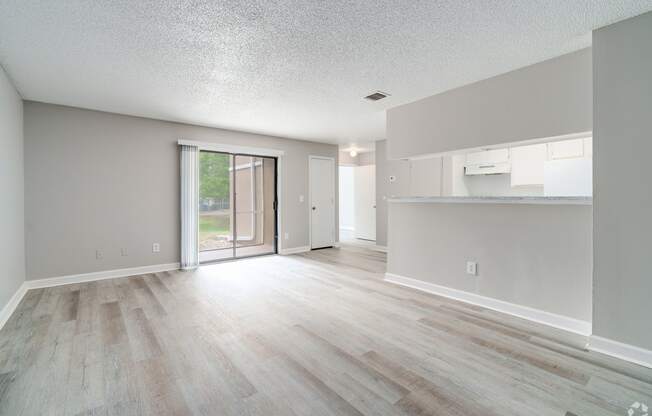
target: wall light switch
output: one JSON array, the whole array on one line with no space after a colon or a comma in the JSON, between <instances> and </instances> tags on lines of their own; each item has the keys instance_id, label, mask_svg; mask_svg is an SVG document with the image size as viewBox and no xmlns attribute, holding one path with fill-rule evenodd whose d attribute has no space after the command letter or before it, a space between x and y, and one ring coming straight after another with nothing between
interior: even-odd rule
<instances>
[{"instance_id":1,"label":"wall light switch","mask_svg":"<svg viewBox=\"0 0 652 416\"><path fill-rule=\"evenodd\" d=\"M126 248L122 248L121 251L121 256L128 256L128 253Z\"/></svg>"},{"instance_id":2,"label":"wall light switch","mask_svg":"<svg viewBox=\"0 0 652 416\"><path fill-rule=\"evenodd\" d=\"M160 244L158 243L153 243L152 247L152 251L153 253L157 253L160 252Z\"/></svg>"},{"instance_id":3,"label":"wall light switch","mask_svg":"<svg viewBox=\"0 0 652 416\"><path fill-rule=\"evenodd\" d=\"M304 195L300 195L299 198L299 202L302 203L304 202Z\"/></svg>"},{"instance_id":4,"label":"wall light switch","mask_svg":"<svg viewBox=\"0 0 652 416\"><path fill-rule=\"evenodd\" d=\"M466 270L467 274L472 275L477 275L477 263L475 262L469 261L468 263L467 261Z\"/></svg>"}]
</instances>

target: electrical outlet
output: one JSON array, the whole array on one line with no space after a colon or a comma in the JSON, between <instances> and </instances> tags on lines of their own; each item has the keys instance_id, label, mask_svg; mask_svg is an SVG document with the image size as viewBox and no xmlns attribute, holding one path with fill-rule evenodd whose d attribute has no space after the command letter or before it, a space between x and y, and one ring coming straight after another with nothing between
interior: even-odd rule
<instances>
[{"instance_id":1,"label":"electrical outlet","mask_svg":"<svg viewBox=\"0 0 652 416\"><path fill-rule=\"evenodd\" d=\"M128 256L128 253L126 248L121 248L121 256Z\"/></svg>"},{"instance_id":2,"label":"electrical outlet","mask_svg":"<svg viewBox=\"0 0 652 416\"><path fill-rule=\"evenodd\" d=\"M477 264L476 262L468 261L466 265L466 270L467 274L472 275L477 275Z\"/></svg>"},{"instance_id":3,"label":"electrical outlet","mask_svg":"<svg viewBox=\"0 0 652 416\"><path fill-rule=\"evenodd\" d=\"M284 233L284 238L285 240L289 240L290 234L287 232Z\"/></svg>"},{"instance_id":4,"label":"electrical outlet","mask_svg":"<svg viewBox=\"0 0 652 416\"><path fill-rule=\"evenodd\" d=\"M160 244L158 243L153 243L152 246L152 251L153 253L157 253L160 252Z\"/></svg>"},{"instance_id":5,"label":"electrical outlet","mask_svg":"<svg viewBox=\"0 0 652 416\"><path fill-rule=\"evenodd\" d=\"M101 250L97 249L96 252L96 259L98 259L98 260L103 258L103 254Z\"/></svg>"}]
</instances>

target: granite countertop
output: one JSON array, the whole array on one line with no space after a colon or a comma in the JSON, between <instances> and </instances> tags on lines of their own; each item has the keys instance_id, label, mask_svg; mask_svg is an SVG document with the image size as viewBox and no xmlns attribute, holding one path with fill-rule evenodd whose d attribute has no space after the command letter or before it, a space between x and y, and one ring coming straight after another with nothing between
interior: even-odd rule
<instances>
[{"instance_id":1,"label":"granite countertop","mask_svg":"<svg viewBox=\"0 0 652 416\"><path fill-rule=\"evenodd\" d=\"M523 204L562 205L592 205L592 197L562 196L555 197L541 196L525 196L521 197L515 196L454 196L436 197L390 197L386 200L391 203L463 203L486 204Z\"/></svg>"}]
</instances>

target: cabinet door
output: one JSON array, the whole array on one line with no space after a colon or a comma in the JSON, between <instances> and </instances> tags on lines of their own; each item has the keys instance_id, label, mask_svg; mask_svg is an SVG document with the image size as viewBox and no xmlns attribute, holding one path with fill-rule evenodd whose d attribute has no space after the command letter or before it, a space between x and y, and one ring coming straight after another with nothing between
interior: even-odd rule
<instances>
[{"instance_id":1,"label":"cabinet door","mask_svg":"<svg viewBox=\"0 0 652 416\"><path fill-rule=\"evenodd\" d=\"M466 155L466 165L491 164L495 164L507 162L509 161L509 149L505 148L506 149L499 149L470 153Z\"/></svg>"},{"instance_id":2,"label":"cabinet door","mask_svg":"<svg viewBox=\"0 0 652 416\"><path fill-rule=\"evenodd\" d=\"M428 159L414 160L410 162L410 196L417 196L424 197L441 195L442 165L442 157L437 157Z\"/></svg>"},{"instance_id":3,"label":"cabinet door","mask_svg":"<svg viewBox=\"0 0 652 416\"><path fill-rule=\"evenodd\" d=\"M544 166L547 156L547 144L536 144L534 145L522 146L511 148L511 186L540 185L544 185Z\"/></svg>"},{"instance_id":4,"label":"cabinet door","mask_svg":"<svg viewBox=\"0 0 652 416\"><path fill-rule=\"evenodd\" d=\"M550 160L555 160L573 158L579 158L583 157L584 153L584 144L583 139L576 139L574 140L568 140L550 143L549 146L549 155Z\"/></svg>"}]
</instances>

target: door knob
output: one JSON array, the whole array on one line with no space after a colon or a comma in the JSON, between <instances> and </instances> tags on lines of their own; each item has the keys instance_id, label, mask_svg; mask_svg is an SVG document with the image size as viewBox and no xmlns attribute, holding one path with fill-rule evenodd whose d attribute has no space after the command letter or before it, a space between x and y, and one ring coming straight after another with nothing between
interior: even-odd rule
<instances>
[{"instance_id":1,"label":"door knob","mask_svg":"<svg viewBox=\"0 0 652 416\"><path fill-rule=\"evenodd\" d=\"M314 206L313 205L312 210L316 210L316 207Z\"/></svg>"}]
</instances>

